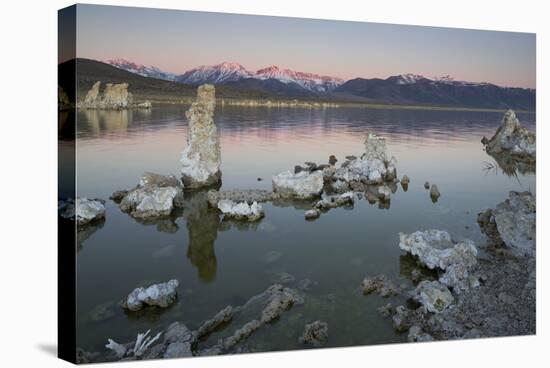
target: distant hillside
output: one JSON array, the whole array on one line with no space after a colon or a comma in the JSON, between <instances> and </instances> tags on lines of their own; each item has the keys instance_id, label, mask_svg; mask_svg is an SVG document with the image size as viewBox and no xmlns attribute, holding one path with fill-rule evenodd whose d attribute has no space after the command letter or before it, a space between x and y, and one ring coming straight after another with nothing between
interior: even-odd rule
<instances>
[{"instance_id":1,"label":"distant hillside","mask_svg":"<svg viewBox=\"0 0 550 368\"><path fill-rule=\"evenodd\" d=\"M80 101L96 81L107 83L129 83L129 89L134 95L136 102L147 100L154 102L187 102L196 95L196 84L207 82L216 83L216 97L253 100L292 100L317 101L343 103L407 105L434 107L463 108L535 110L536 91L532 89L502 87L487 83L476 83L456 81L449 77L438 79L431 79L418 75L408 74L390 77L386 79L371 79L357 78L336 86L339 82L336 78L319 76L306 73L291 73L291 71L272 68L267 72L258 71L253 78L238 63L193 70L193 80L190 73L187 77L191 84L182 83L182 78L175 76L173 81L140 75L148 71L163 75L159 69L151 67L147 70L131 63L133 72L98 61L86 59L76 59L59 65L60 76L73 70L76 62L77 74L77 96ZM70 96L75 85L62 86ZM332 90L327 92L322 88Z\"/></svg>"},{"instance_id":2,"label":"distant hillside","mask_svg":"<svg viewBox=\"0 0 550 368\"><path fill-rule=\"evenodd\" d=\"M129 83L129 89L133 94L137 103L146 100L162 102L176 102L196 96L196 86L192 86L180 83L164 80L146 77L120 69L104 63L88 59L79 58L68 61L58 66L60 75L74 69L74 63L76 63L77 77L77 99L80 100L84 98L87 92L97 80L103 83ZM221 86L217 86L216 93L218 97L235 98L267 98L268 96L261 93ZM69 92L73 90L72 86L62 86L65 90Z\"/></svg>"},{"instance_id":3,"label":"distant hillside","mask_svg":"<svg viewBox=\"0 0 550 368\"><path fill-rule=\"evenodd\" d=\"M536 98L536 91L531 89L502 87L487 83L475 83L454 81L449 79L435 80L415 75L392 76L386 79L369 79L357 78L346 82L335 89L334 93L342 98L348 96L361 97L375 103L409 104L422 105L505 109L510 108L524 110L535 110Z\"/></svg>"}]
</instances>

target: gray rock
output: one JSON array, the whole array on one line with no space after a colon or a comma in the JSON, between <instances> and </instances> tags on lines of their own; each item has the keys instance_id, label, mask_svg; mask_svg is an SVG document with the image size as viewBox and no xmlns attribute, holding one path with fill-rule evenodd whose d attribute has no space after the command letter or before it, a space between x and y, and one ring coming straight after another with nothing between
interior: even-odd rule
<instances>
[{"instance_id":1,"label":"gray rock","mask_svg":"<svg viewBox=\"0 0 550 368\"><path fill-rule=\"evenodd\" d=\"M126 109L132 107L133 103L133 95L128 91L129 83L123 83L117 84L107 83L102 94L100 92L101 82L97 81L87 93L84 100L80 106L81 108L90 109Z\"/></svg>"},{"instance_id":2,"label":"gray rock","mask_svg":"<svg viewBox=\"0 0 550 368\"><path fill-rule=\"evenodd\" d=\"M137 311L147 306L157 306L162 308L166 308L176 301L177 296L177 292L176 290L179 285L178 281L174 279L164 283L155 284L145 288L142 287L134 289L123 302L123 307L131 311Z\"/></svg>"},{"instance_id":3,"label":"gray rock","mask_svg":"<svg viewBox=\"0 0 550 368\"><path fill-rule=\"evenodd\" d=\"M291 308L295 304L300 302L300 300L296 294L291 289L285 288L281 285L276 284L270 287L266 292L268 296L268 300L262 312L260 321L263 323L269 323L276 319L285 311Z\"/></svg>"},{"instance_id":4,"label":"gray rock","mask_svg":"<svg viewBox=\"0 0 550 368\"><path fill-rule=\"evenodd\" d=\"M323 346L328 338L328 323L318 320L306 325L303 334L299 337L299 343L311 345L315 347Z\"/></svg>"},{"instance_id":5,"label":"gray rock","mask_svg":"<svg viewBox=\"0 0 550 368\"><path fill-rule=\"evenodd\" d=\"M404 185L408 185L410 182L410 180L408 176L406 175L404 175L401 180L401 184Z\"/></svg>"},{"instance_id":6,"label":"gray rock","mask_svg":"<svg viewBox=\"0 0 550 368\"><path fill-rule=\"evenodd\" d=\"M536 198L531 192L521 192L510 191L508 199L498 204L491 214L497 229L498 235L505 245L509 247L519 254L524 254L530 256L534 256L536 252Z\"/></svg>"},{"instance_id":7,"label":"gray rock","mask_svg":"<svg viewBox=\"0 0 550 368\"><path fill-rule=\"evenodd\" d=\"M128 213L134 218L142 219L167 216L171 214L175 207L182 205L183 197L183 187L181 181L171 174L166 176L153 173L147 172L142 175L137 186L129 191L117 191L110 197L119 201L119 206L121 210Z\"/></svg>"},{"instance_id":8,"label":"gray rock","mask_svg":"<svg viewBox=\"0 0 550 368\"><path fill-rule=\"evenodd\" d=\"M187 328L184 324L177 322L173 322L167 329L164 334L164 340L165 344L168 344L176 342L188 343L192 343L195 338L194 333Z\"/></svg>"},{"instance_id":9,"label":"gray rock","mask_svg":"<svg viewBox=\"0 0 550 368\"><path fill-rule=\"evenodd\" d=\"M390 303L388 303L378 308L377 311L385 318L389 317L392 314L393 310L393 305Z\"/></svg>"},{"instance_id":10,"label":"gray rock","mask_svg":"<svg viewBox=\"0 0 550 368\"><path fill-rule=\"evenodd\" d=\"M436 313L442 312L454 302L454 298L447 287L438 281L421 281L417 287L412 296L418 302L424 306L429 312Z\"/></svg>"},{"instance_id":11,"label":"gray rock","mask_svg":"<svg viewBox=\"0 0 550 368\"><path fill-rule=\"evenodd\" d=\"M410 317L410 311L405 308L404 306L400 305L395 308L395 312L392 318L392 322L394 330L398 332L402 332L406 331L410 328L411 324Z\"/></svg>"},{"instance_id":12,"label":"gray rock","mask_svg":"<svg viewBox=\"0 0 550 368\"><path fill-rule=\"evenodd\" d=\"M307 199L317 197L322 193L324 181L322 171L315 171L311 173L303 171L296 174L291 173L290 170L273 176L272 180L273 190L282 197L289 198L296 198Z\"/></svg>"},{"instance_id":13,"label":"gray rock","mask_svg":"<svg viewBox=\"0 0 550 368\"><path fill-rule=\"evenodd\" d=\"M441 194L440 193L437 186L438 185L432 184L430 191L430 196L432 200L432 201L436 202L439 198Z\"/></svg>"},{"instance_id":14,"label":"gray rock","mask_svg":"<svg viewBox=\"0 0 550 368\"><path fill-rule=\"evenodd\" d=\"M238 329L230 336L224 339L222 343L223 349L227 350L232 348L240 342L247 338L251 335L263 325L263 323L257 320L253 320L248 322Z\"/></svg>"},{"instance_id":15,"label":"gray rock","mask_svg":"<svg viewBox=\"0 0 550 368\"><path fill-rule=\"evenodd\" d=\"M304 215L306 220L312 220L317 219L320 215L320 211L317 209L313 209L305 211Z\"/></svg>"},{"instance_id":16,"label":"gray rock","mask_svg":"<svg viewBox=\"0 0 550 368\"><path fill-rule=\"evenodd\" d=\"M168 345L164 353L163 358L168 359L174 358L189 357L193 356L191 348L191 344L188 342L173 342Z\"/></svg>"},{"instance_id":17,"label":"gray rock","mask_svg":"<svg viewBox=\"0 0 550 368\"><path fill-rule=\"evenodd\" d=\"M182 166L182 178L186 187L195 188L209 186L218 183L221 179L221 173L220 169L221 161L221 154L219 136L213 118L216 101L215 96L215 89L213 85L205 84L198 87L197 98L186 113L189 125L189 130L187 138L187 145L182 154L181 162Z\"/></svg>"},{"instance_id":18,"label":"gray rock","mask_svg":"<svg viewBox=\"0 0 550 368\"><path fill-rule=\"evenodd\" d=\"M411 342L424 342L433 341L434 339L432 336L422 331L421 327L414 325L414 326L410 327L408 335L408 341Z\"/></svg>"},{"instance_id":19,"label":"gray rock","mask_svg":"<svg viewBox=\"0 0 550 368\"><path fill-rule=\"evenodd\" d=\"M504 115L500 126L493 137L485 144L486 150L488 153L493 154L506 153L516 157L519 159L528 161L536 159L536 135L530 132L521 125L513 110L508 110Z\"/></svg>"},{"instance_id":20,"label":"gray rock","mask_svg":"<svg viewBox=\"0 0 550 368\"><path fill-rule=\"evenodd\" d=\"M380 296L385 297L393 296L398 294L397 288L391 280L387 280L384 275L378 275L378 276L371 278L368 277L363 280L362 285L362 290L364 295L368 295L374 292L378 292Z\"/></svg>"},{"instance_id":21,"label":"gray rock","mask_svg":"<svg viewBox=\"0 0 550 368\"><path fill-rule=\"evenodd\" d=\"M257 202L254 202L250 204L246 202L235 202L231 200L225 199L218 202L218 209L224 214L224 218L229 218L239 220L252 221L257 221L264 217L264 211L262 205Z\"/></svg>"},{"instance_id":22,"label":"gray rock","mask_svg":"<svg viewBox=\"0 0 550 368\"><path fill-rule=\"evenodd\" d=\"M216 314L213 318L202 323L197 332L197 338L200 339L205 337L209 335L221 326L229 322L233 319L233 308L230 306L228 306Z\"/></svg>"},{"instance_id":23,"label":"gray rock","mask_svg":"<svg viewBox=\"0 0 550 368\"><path fill-rule=\"evenodd\" d=\"M104 201L100 199L91 199L80 197L74 200L72 199L62 200L58 201L58 211L60 216L69 220L76 221L77 226L81 227L105 219L105 208Z\"/></svg>"},{"instance_id":24,"label":"gray rock","mask_svg":"<svg viewBox=\"0 0 550 368\"><path fill-rule=\"evenodd\" d=\"M428 190L429 188L430 190L430 184L427 180L424 184L424 188Z\"/></svg>"},{"instance_id":25,"label":"gray rock","mask_svg":"<svg viewBox=\"0 0 550 368\"><path fill-rule=\"evenodd\" d=\"M428 230L423 232L419 231L409 234L399 233L400 240L399 247L403 250L418 258L419 262L427 268L444 271L440 281L457 292L469 289L471 285L471 272L477 264L477 249L472 241L466 240L455 244L452 240L449 232L438 230Z\"/></svg>"}]
</instances>

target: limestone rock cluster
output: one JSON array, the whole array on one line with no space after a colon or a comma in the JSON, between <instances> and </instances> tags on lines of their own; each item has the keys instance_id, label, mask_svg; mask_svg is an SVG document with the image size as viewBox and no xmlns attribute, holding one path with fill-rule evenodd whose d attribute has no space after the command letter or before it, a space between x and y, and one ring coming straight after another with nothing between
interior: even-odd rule
<instances>
[{"instance_id":1,"label":"limestone rock cluster","mask_svg":"<svg viewBox=\"0 0 550 368\"><path fill-rule=\"evenodd\" d=\"M508 199L498 204L495 209L488 209L478 215L478 222L482 230L490 239L494 246L499 246L505 245L514 252L520 255L525 255L534 256L536 252L536 197L530 192L520 192L510 191Z\"/></svg>"},{"instance_id":2,"label":"limestone rock cluster","mask_svg":"<svg viewBox=\"0 0 550 368\"><path fill-rule=\"evenodd\" d=\"M94 222L104 220L105 216L105 202L100 199L90 199L82 197L74 199L70 199L58 201L58 209L59 215L63 218L76 221L78 227L81 228Z\"/></svg>"},{"instance_id":3,"label":"limestone rock cluster","mask_svg":"<svg viewBox=\"0 0 550 368\"><path fill-rule=\"evenodd\" d=\"M536 158L536 137L535 133L529 132L526 128L522 126L514 111L508 110L501 121L501 125L491 139L483 138L482 143L485 145L487 153L497 155L504 154L508 154L519 160L526 161L534 161Z\"/></svg>"},{"instance_id":4,"label":"limestone rock cluster","mask_svg":"<svg viewBox=\"0 0 550 368\"><path fill-rule=\"evenodd\" d=\"M179 285L179 281L174 279L164 283L155 284L145 288L142 287L134 289L123 302L123 307L131 311L137 311L147 306L157 306L163 308L170 306L176 300L177 294L177 288Z\"/></svg>"},{"instance_id":5,"label":"limestone rock cluster","mask_svg":"<svg viewBox=\"0 0 550 368\"><path fill-rule=\"evenodd\" d=\"M129 83L112 84L114 83L107 83L102 94L100 90L101 86L101 82L97 81L87 93L80 107L87 109L116 109L114 110L131 108L133 105L133 95L128 91Z\"/></svg>"},{"instance_id":6,"label":"limestone rock cluster","mask_svg":"<svg viewBox=\"0 0 550 368\"><path fill-rule=\"evenodd\" d=\"M120 210L128 213L133 217L143 219L170 215L175 208L183 206L183 186L180 180L172 175L165 176L153 173L144 173L136 187L130 190L123 190L114 192L110 198L119 203Z\"/></svg>"},{"instance_id":7,"label":"limestone rock cluster","mask_svg":"<svg viewBox=\"0 0 550 368\"><path fill-rule=\"evenodd\" d=\"M423 232L419 231L409 234L399 233L400 240L399 247L403 250L418 258L419 263L430 269L438 271L441 273L439 280L443 285L450 288L457 293L468 289L473 286L477 286L478 282L472 272L477 264L477 249L471 241L467 240L457 243L453 242L449 233L445 231L437 230L428 230Z\"/></svg>"}]
</instances>

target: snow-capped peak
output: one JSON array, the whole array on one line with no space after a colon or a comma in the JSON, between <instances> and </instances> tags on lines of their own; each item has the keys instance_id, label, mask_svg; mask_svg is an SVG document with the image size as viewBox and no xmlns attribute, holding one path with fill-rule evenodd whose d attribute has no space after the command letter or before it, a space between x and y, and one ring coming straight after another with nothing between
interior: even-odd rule
<instances>
[{"instance_id":1,"label":"snow-capped peak","mask_svg":"<svg viewBox=\"0 0 550 368\"><path fill-rule=\"evenodd\" d=\"M409 73L405 74L401 74L396 77L397 83L402 85L409 84L413 84L423 79L429 79L421 75Z\"/></svg>"},{"instance_id":2,"label":"snow-capped peak","mask_svg":"<svg viewBox=\"0 0 550 368\"><path fill-rule=\"evenodd\" d=\"M176 75L173 73L165 72L158 68L154 66L147 66L133 62L127 60L123 58L117 58L113 59L109 59L104 62L120 69L122 69L132 73L141 75L141 76L174 81Z\"/></svg>"},{"instance_id":3,"label":"snow-capped peak","mask_svg":"<svg viewBox=\"0 0 550 368\"><path fill-rule=\"evenodd\" d=\"M210 66L204 65L190 70L177 78L179 82L191 84L210 83L214 84L234 81L250 77L251 73L242 66L241 64L233 62L223 62L219 64Z\"/></svg>"},{"instance_id":4,"label":"snow-capped peak","mask_svg":"<svg viewBox=\"0 0 550 368\"><path fill-rule=\"evenodd\" d=\"M295 83L310 91L320 92L324 92L332 90L345 82L340 78L320 75L311 73L298 72L288 69L281 69L274 65L272 65L258 70L253 76L258 79L276 79L284 83Z\"/></svg>"}]
</instances>

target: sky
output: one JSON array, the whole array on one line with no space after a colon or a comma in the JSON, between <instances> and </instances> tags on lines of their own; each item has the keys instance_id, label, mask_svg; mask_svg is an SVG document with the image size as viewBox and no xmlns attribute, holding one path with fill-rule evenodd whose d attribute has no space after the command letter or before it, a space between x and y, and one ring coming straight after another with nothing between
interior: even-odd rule
<instances>
[{"instance_id":1,"label":"sky","mask_svg":"<svg viewBox=\"0 0 550 368\"><path fill-rule=\"evenodd\" d=\"M139 8L86 5L79 4L77 8L77 56L99 60L122 58L145 65L152 65L169 72L180 73L201 65L214 65L224 61L237 62L252 71L271 65L294 70L351 79L359 77L368 78L386 78L393 75L412 73L432 77L451 75L454 79L475 82L488 82L503 86L536 88L536 36L531 33L502 32L358 22L324 20Z\"/></svg>"}]
</instances>

